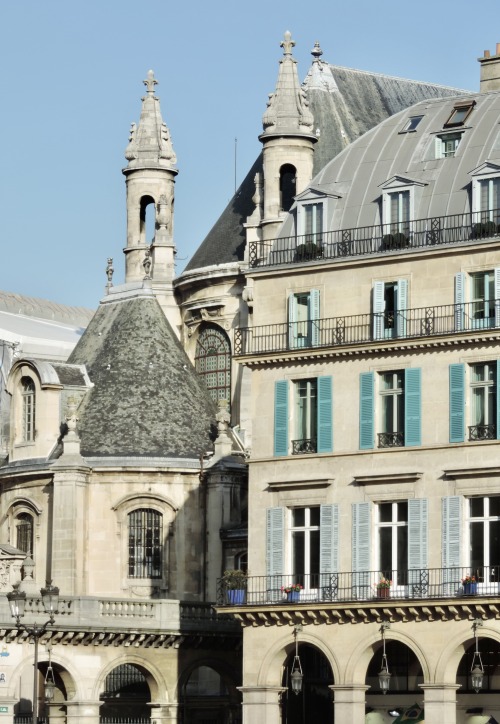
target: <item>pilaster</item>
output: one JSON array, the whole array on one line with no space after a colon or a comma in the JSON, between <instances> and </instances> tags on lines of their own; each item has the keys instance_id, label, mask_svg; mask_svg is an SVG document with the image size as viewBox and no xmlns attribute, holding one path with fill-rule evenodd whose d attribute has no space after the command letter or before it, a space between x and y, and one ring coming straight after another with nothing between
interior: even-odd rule
<instances>
[{"instance_id":1,"label":"pilaster","mask_svg":"<svg viewBox=\"0 0 500 724\"><path fill-rule=\"evenodd\" d=\"M425 720L426 724L456 724L457 691L461 685L451 684L437 683L439 684L421 684L420 687L424 692L424 702Z\"/></svg>"},{"instance_id":2,"label":"pilaster","mask_svg":"<svg viewBox=\"0 0 500 724\"><path fill-rule=\"evenodd\" d=\"M260 724L281 724L281 715L280 698L287 688L274 686L263 686L259 687L249 686L242 686L237 689L242 692L243 696L242 713L243 711L243 724L254 724L257 722Z\"/></svg>"},{"instance_id":3,"label":"pilaster","mask_svg":"<svg viewBox=\"0 0 500 724\"><path fill-rule=\"evenodd\" d=\"M371 687L364 685L358 685L352 684L350 685L333 685L329 687L334 693L334 709L335 721L342 722L342 724L364 724L365 720L365 703L366 691Z\"/></svg>"}]
</instances>

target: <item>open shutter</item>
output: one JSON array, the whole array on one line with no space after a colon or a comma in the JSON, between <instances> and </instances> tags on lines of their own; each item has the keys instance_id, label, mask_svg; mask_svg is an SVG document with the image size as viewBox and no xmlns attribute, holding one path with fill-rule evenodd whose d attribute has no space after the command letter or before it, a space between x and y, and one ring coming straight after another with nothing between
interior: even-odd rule
<instances>
[{"instance_id":1,"label":"open shutter","mask_svg":"<svg viewBox=\"0 0 500 724\"><path fill-rule=\"evenodd\" d=\"M338 550L339 536L338 505L320 505L320 576L321 600L332 600L337 597L338 587Z\"/></svg>"},{"instance_id":2,"label":"open shutter","mask_svg":"<svg viewBox=\"0 0 500 724\"><path fill-rule=\"evenodd\" d=\"M332 409L332 376L317 377L317 392L318 396L317 415L317 453L325 453L332 452L333 448L333 432Z\"/></svg>"},{"instance_id":3,"label":"open shutter","mask_svg":"<svg viewBox=\"0 0 500 724\"><path fill-rule=\"evenodd\" d=\"M426 596L428 592L428 499L408 499L408 562L410 593L411 596Z\"/></svg>"},{"instance_id":4,"label":"open shutter","mask_svg":"<svg viewBox=\"0 0 500 724\"><path fill-rule=\"evenodd\" d=\"M361 373L360 378L360 449L372 449L374 446L374 372Z\"/></svg>"},{"instance_id":5,"label":"open shutter","mask_svg":"<svg viewBox=\"0 0 500 724\"><path fill-rule=\"evenodd\" d=\"M385 302L384 298L385 286L383 282L375 282L373 288L373 338L376 340L383 339L384 335L384 320Z\"/></svg>"},{"instance_id":6,"label":"open shutter","mask_svg":"<svg viewBox=\"0 0 500 724\"><path fill-rule=\"evenodd\" d=\"M297 308L295 294L290 294L288 298L288 343L290 349L295 349L297 346Z\"/></svg>"},{"instance_id":7,"label":"open shutter","mask_svg":"<svg viewBox=\"0 0 500 724\"><path fill-rule=\"evenodd\" d=\"M464 314L465 292L465 275L462 271L455 275L455 330L460 331L464 329Z\"/></svg>"},{"instance_id":8,"label":"open shutter","mask_svg":"<svg viewBox=\"0 0 500 724\"><path fill-rule=\"evenodd\" d=\"M268 595L271 601L280 601L282 596L281 592L282 578L284 567L284 521L285 513L284 508L280 507L266 509L266 567Z\"/></svg>"},{"instance_id":9,"label":"open shutter","mask_svg":"<svg viewBox=\"0 0 500 724\"><path fill-rule=\"evenodd\" d=\"M370 585L370 555L371 547L370 543L371 523L371 503L367 502L357 503L352 505L352 568L353 572L352 591L355 598L366 598L371 594Z\"/></svg>"},{"instance_id":10,"label":"open shutter","mask_svg":"<svg viewBox=\"0 0 500 724\"><path fill-rule=\"evenodd\" d=\"M500 378L500 360L497 360L496 365L496 438L500 440Z\"/></svg>"},{"instance_id":11,"label":"open shutter","mask_svg":"<svg viewBox=\"0 0 500 724\"><path fill-rule=\"evenodd\" d=\"M494 282L495 304L495 327L500 327L500 268L494 268Z\"/></svg>"},{"instance_id":12,"label":"open shutter","mask_svg":"<svg viewBox=\"0 0 500 724\"><path fill-rule=\"evenodd\" d=\"M288 455L288 383L285 379L275 382L275 404L274 427L274 456L283 456Z\"/></svg>"},{"instance_id":13,"label":"open shutter","mask_svg":"<svg viewBox=\"0 0 500 724\"><path fill-rule=\"evenodd\" d=\"M405 370L405 386L404 390L405 400L405 427L404 436L405 446L417 446L421 445L421 370L418 368L410 368Z\"/></svg>"},{"instance_id":14,"label":"open shutter","mask_svg":"<svg viewBox=\"0 0 500 724\"><path fill-rule=\"evenodd\" d=\"M462 500L461 496L450 496L442 499L442 557L443 577L445 584L445 594L450 595L455 594L460 584L460 559L461 537L461 516Z\"/></svg>"},{"instance_id":15,"label":"open shutter","mask_svg":"<svg viewBox=\"0 0 500 724\"><path fill-rule=\"evenodd\" d=\"M320 294L319 290L312 289L310 292L309 301L309 313L310 317L309 321L310 329L310 342L312 346L318 346L320 342L319 328L320 322Z\"/></svg>"},{"instance_id":16,"label":"open shutter","mask_svg":"<svg viewBox=\"0 0 500 724\"><path fill-rule=\"evenodd\" d=\"M397 317L396 321L397 337L406 337L406 325L408 301L408 284L407 280L398 280L397 285L397 302L396 311Z\"/></svg>"},{"instance_id":17,"label":"open shutter","mask_svg":"<svg viewBox=\"0 0 500 724\"><path fill-rule=\"evenodd\" d=\"M451 364L449 368L450 386L450 391L449 395L450 399L450 442L464 442L465 414L465 369L464 364Z\"/></svg>"}]
</instances>

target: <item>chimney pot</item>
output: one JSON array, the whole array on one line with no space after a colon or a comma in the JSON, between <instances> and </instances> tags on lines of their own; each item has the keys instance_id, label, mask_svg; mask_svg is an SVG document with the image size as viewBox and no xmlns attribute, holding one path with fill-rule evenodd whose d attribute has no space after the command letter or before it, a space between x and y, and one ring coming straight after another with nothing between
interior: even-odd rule
<instances>
[{"instance_id":1,"label":"chimney pot","mask_svg":"<svg viewBox=\"0 0 500 724\"><path fill-rule=\"evenodd\" d=\"M484 56L485 58L489 58L490 56L490 52L489 50L485 50L484 52Z\"/></svg>"},{"instance_id":2,"label":"chimney pot","mask_svg":"<svg viewBox=\"0 0 500 724\"><path fill-rule=\"evenodd\" d=\"M496 46L496 54L499 55L500 55L500 43L497 43Z\"/></svg>"}]
</instances>

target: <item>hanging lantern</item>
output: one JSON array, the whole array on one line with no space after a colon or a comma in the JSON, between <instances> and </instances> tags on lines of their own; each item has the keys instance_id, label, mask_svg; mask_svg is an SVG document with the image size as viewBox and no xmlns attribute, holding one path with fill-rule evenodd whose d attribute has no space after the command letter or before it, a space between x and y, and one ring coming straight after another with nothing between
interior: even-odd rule
<instances>
[{"instance_id":1,"label":"hanging lantern","mask_svg":"<svg viewBox=\"0 0 500 724\"><path fill-rule=\"evenodd\" d=\"M483 685L484 677L484 668L478 646L478 637L477 628L483 624L480 620L475 620L472 626L475 637L475 650L471 666L471 676L472 686L476 693L480 691Z\"/></svg>"},{"instance_id":2,"label":"hanging lantern","mask_svg":"<svg viewBox=\"0 0 500 724\"><path fill-rule=\"evenodd\" d=\"M295 654L292 666L291 676L290 674L291 687L294 694L298 695L302 691L303 679L303 674L300 659L298 655L298 644L297 635L299 630L303 630L301 626L295 626L294 630L295 644Z\"/></svg>"},{"instance_id":3,"label":"hanging lantern","mask_svg":"<svg viewBox=\"0 0 500 724\"><path fill-rule=\"evenodd\" d=\"M390 627L390 623L382 623L380 630L382 638L383 645L382 668L378 675L380 689L382 690L383 694L387 693L389 689L391 674L388 669L388 662L386 653L385 640L385 631Z\"/></svg>"}]
</instances>

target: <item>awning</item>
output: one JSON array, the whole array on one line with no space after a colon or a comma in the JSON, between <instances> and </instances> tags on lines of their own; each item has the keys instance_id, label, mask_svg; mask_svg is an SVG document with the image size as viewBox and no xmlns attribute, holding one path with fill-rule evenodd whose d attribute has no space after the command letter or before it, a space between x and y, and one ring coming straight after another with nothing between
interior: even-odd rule
<instances>
[{"instance_id":1,"label":"awning","mask_svg":"<svg viewBox=\"0 0 500 724\"><path fill-rule=\"evenodd\" d=\"M392 724L412 724L418 722L421 724L425 724L424 719L424 710L420 705L415 703L415 704L409 707L400 715L394 720Z\"/></svg>"}]
</instances>

